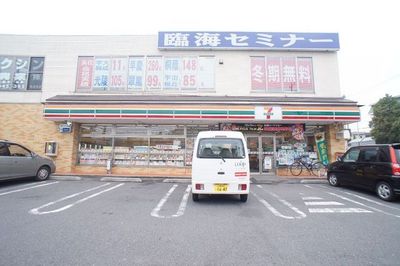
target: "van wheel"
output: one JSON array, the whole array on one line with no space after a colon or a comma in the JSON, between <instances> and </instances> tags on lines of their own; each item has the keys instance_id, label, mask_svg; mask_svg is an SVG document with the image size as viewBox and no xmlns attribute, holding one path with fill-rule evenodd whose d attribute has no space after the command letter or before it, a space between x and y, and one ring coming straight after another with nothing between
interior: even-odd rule
<instances>
[{"instance_id":1,"label":"van wheel","mask_svg":"<svg viewBox=\"0 0 400 266\"><path fill-rule=\"evenodd\" d=\"M199 194L192 193L192 198L194 202L198 202L199 200Z\"/></svg>"},{"instance_id":2,"label":"van wheel","mask_svg":"<svg viewBox=\"0 0 400 266\"><path fill-rule=\"evenodd\" d=\"M38 181L43 181L48 179L50 175L50 171L49 167L45 166L41 166L43 167L40 167L36 175L35 180Z\"/></svg>"},{"instance_id":3,"label":"van wheel","mask_svg":"<svg viewBox=\"0 0 400 266\"><path fill-rule=\"evenodd\" d=\"M248 194L241 194L240 197L240 201L242 202L246 202L248 198Z\"/></svg>"},{"instance_id":4,"label":"van wheel","mask_svg":"<svg viewBox=\"0 0 400 266\"><path fill-rule=\"evenodd\" d=\"M376 192L379 198L383 199L381 200L389 201L393 200L394 196L394 193L392 188L390 184L386 182L379 182L376 187Z\"/></svg>"}]
</instances>

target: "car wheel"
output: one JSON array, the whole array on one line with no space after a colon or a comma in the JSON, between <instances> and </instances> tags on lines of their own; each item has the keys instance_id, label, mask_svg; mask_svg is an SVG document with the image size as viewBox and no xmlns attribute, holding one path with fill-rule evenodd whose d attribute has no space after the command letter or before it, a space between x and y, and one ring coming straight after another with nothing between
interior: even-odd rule
<instances>
[{"instance_id":1,"label":"car wheel","mask_svg":"<svg viewBox=\"0 0 400 266\"><path fill-rule=\"evenodd\" d=\"M42 166L38 171L36 175L35 180L39 181L43 181L48 179L50 175L50 171L49 167L45 166Z\"/></svg>"},{"instance_id":2,"label":"car wheel","mask_svg":"<svg viewBox=\"0 0 400 266\"><path fill-rule=\"evenodd\" d=\"M335 174L331 173L328 176L328 181L330 185L335 187L339 186L339 182L337 176Z\"/></svg>"},{"instance_id":3,"label":"car wheel","mask_svg":"<svg viewBox=\"0 0 400 266\"><path fill-rule=\"evenodd\" d=\"M192 193L192 198L194 202L198 202L199 200L199 194Z\"/></svg>"},{"instance_id":4,"label":"car wheel","mask_svg":"<svg viewBox=\"0 0 400 266\"><path fill-rule=\"evenodd\" d=\"M390 184L386 182L379 182L376 187L376 192L379 198L383 199L381 200L389 201L393 200L394 196L394 193L392 188Z\"/></svg>"},{"instance_id":5,"label":"car wheel","mask_svg":"<svg viewBox=\"0 0 400 266\"><path fill-rule=\"evenodd\" d=\"M241 194L240 197L240 201L242 202L246 202L248 198L248 194Z\"/></svg>"}]
</instances>

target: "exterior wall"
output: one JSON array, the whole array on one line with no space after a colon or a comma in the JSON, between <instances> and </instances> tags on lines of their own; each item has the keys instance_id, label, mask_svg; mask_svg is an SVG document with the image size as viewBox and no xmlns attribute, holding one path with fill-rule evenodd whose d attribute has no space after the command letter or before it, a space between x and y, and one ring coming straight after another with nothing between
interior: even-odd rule
<instances>
[{"instance_id":1,"label":"exterior wall","mask_svg":"<svg viewBox=\"0 0 400 266\"><path fill-rule=\"evenodd\" d=\"M77 126L73 127L73 132L69 134L65 134L59 133L57 124L52 121L48 121L43 118L43 104L0 104L0 139L5 139L16 142L22 145L40 155L44 156L45 141L56 141L58 144L58 155L52 158L55 162L57 169L57 173L70 173L76 160L76 152L78 133Z\"/></svg>"},{"instance_id":2,"label":"exterior wall","mask_svg":"<svg viewBox=\"0 0 400 266\"><path fill-rule=\"evenodd\" d=\"M341 97L340 90L337 56L336 52L309 52L269 51L165 51L157 49L157 36L40 36L18 35L0 35L0 54L8 55L45 56L43 87L42 92L8 92L0 91L0 102L42 102L53 96L63 94L73 94L75 90L77 63L78 56L118 56L141 55L212 55L216 57L215 80L216 92L202 93L202 95L259 96L283 96L286 94L278 93L271 94L259 93L255 94L250 92L250 56L292 56L313 57L313 65L315 89L315 94L299 94L291 93L286 95L290 96L331 97ZM221 58L224 64L217 64ZM25 93L22 98L21 93Z\"/></svg>"},{"instance_id":3,"label":"exterior wall","mask_svg":"<svg viewBox=\"0 0 400 266\"><path fill-rule=\"evenodd\" d=\"M326 136L328 151L329 161L332 162L336 161L336 156L337 158L338 153L344 153L346 150L346 140L344 139L336 139L336 133L343 129L342 125L337 125L334 124L326 126Z\"/></svg>"}]
</instances>

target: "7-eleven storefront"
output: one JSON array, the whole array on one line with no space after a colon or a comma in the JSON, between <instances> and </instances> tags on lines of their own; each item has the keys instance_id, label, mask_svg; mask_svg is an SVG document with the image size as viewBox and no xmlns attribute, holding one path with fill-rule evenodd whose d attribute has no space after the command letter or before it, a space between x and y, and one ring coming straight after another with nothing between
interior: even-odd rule
<instances>
[{"instance_id":1,"label":"7-eleven storefront","mask_svg":"<svg viewBox=\"0 0 400 266\"><path fill-rule=\"evenodd\" d=\"M141 176L164 176L179 177L190 176L194 141L199 131L206 130L238 130L245 134L250 155L250 165L252 174L270 174L287 175L287 166L293 162L294 157L301 155L333 161L338 154L344 152L345 140L339 136L343 131L343 125L360 120L359 109L355 102L340 99L322 98L279 98L241 97L164 96L157 100L155 96L127 96L72 95L68 96L56 96L47 100L44 109L44 119L54 121L58 127L71 123L73 130L69 133L59 133L53 138L55 143L60 139L70 138L72 146L70 153L71 173L80 174L107 174ZM324 137L325 155L318 152L316 135ZM57 147L62 150L62 140Z\"/></svg>"}]
</instances>

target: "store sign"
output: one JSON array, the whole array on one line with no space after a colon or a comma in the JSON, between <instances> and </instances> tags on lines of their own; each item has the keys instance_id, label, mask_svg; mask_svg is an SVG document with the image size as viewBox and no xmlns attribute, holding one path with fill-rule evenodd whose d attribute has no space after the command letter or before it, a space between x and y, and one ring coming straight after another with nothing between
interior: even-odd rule
<instances>
[{"instance_id":1,"label":"store sign","mask_svg":"<svg viewBox=\"0 0 400 266\"><path fill-rule=\"evenodd\" d=\"M244 124L236 123L221 123L220 125L220 129L226 131L246 131L267 132L293 132L294 129L297 129L302 128L304 133L304 124L250 124L242 123Z\"/></svg>"},{"instance_id":2,"label":"store sign","mask_svg":"<svg viewBox=\"0 0 400 266\"><path fill-rule=\"evenodd\" d=\"M327 144L325 138L325 133L323 132L318 132L320 133L315 133L315 140L317 148L320 161L325 165L327 165L329 164L328 151Z\"/></svg>"},{"instance_id":3,"label":"store sign","mask_svg":"<svg viewBox=\"0 0 400 266\"><path fill-rule=\"evenodd\" d=\"M62 133L71 133L72 131L72 124L66 123L68 124L60 124L59 127L59 132Z\"/></svg>"},{"instance_id":4,"label":"store sign","mask_svg":"<svg viewBox=\"0 0 400 266\"><path fill-rule=\"evenodd\" d=\"M188 32L158 32L158 49L232 49L251 50L255 49L264 50L313 50L336 51L340 49L338 33L308 33L286 32Z\"/></svg>"},{"instance_id":5,"label":"store sign","mask_svg":"<svg viewBox=\"0 0 400 266\"><path fill-rule=\"evenodd\" d=\"M282 120L282 108L279 106L271 106L267 107L261 106L256 106L255 109L255 120Z\"/></svg>"}]
</instances>

